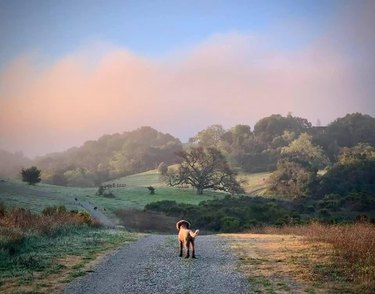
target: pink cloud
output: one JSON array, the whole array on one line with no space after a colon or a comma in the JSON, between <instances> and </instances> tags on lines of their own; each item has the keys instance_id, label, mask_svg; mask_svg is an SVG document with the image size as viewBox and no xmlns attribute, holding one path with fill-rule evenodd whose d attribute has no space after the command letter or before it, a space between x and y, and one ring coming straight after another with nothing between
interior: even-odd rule
<instances>
[{"instance_id":1,"label":"pink cloud","mask_svg":"<svg viewBox=\"0 0 375 294\"><path fill-rule=\"evenodd\" d=\"M259 37L233 33L214 36L196 47L162 59L146 59L125 49L112 47L91 59L84 50L64 57L47 66L41 67L36 58L21 56L9 64L0 74L0 147L12 150L22 150L27 154L33 155L67 148L98 137L104 133L120 132L134 129L143 125L149 125L185 139L207 126L217 122L228 128L238 123L253 124L261 118L274 113L286 114L290 112L309 119L314 123L319 117L324 124L348 112L367 111L356 98L358 88L345 56L322 43L300 51L280 52Z\"/></svg>"}]
</instances>

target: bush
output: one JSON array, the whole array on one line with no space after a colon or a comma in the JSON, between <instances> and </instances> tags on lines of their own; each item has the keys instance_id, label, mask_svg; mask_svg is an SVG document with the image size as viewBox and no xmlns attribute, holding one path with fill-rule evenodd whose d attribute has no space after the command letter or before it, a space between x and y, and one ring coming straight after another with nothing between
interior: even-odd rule
<instances>
[{"instance_id":1,"label":"bush","mask_svg":"<svg viewBox=\"0 0 375 294\"><path fill-rule=\"evenodd\" d=\"M84 223L89 225L94 223L94 221L90 214L88 212L84 211L79 211L77 215L80 220Z\"/></svg>"},{"instance_id":2,"label":"bush","mask_svg":"<svg viewBox=\"0 0 375 294\"><path fill-rule=\"evenodd\" d=\"M53 206L51 207L45 207L47 208L43 209L42 214L46 216L50 216L56 214L65 214L67 211L65 206Z\"/></svg>"},{"instance_id":3,"label":"bush","mask_svg":"<svg viewBox=\"0 0 375 294\"><path fill-rule=\"evenodd\" d=\"M347 195L351 193L360 193L375 194L375 160L362 160L364 161L349 163L351 164L342 164L338 163L333 166L322 178L321 183L319 188L321 195L333 193L339 194L342 196Z\"/></svg>"},{"instance_id":4,"label":"bush","mask_svg":"<svg viewBox=\"0 0 375 294\"><path fill-rule=\"evenodd\" d=\"M115 198L115 196L109 187L101 186L99 186L97 191L96 194L96 195L105 197L106 198Z\"/></svg>"},{"instance_id":5,"label":"bush","mask_svg":"<svg viewBox=\"0 0 375 294\"><path fill-rule=\"evenodd\" d=\"M22 181L26 182L30 185L33 185L40 182L41 180L41 170L37 169L37 167L33 166L27 169L22 169L21 171Z\"/></svg>"},{"instance_id":6,"label":"bush","mask_svg":"<svg viewBox=\"0 0 375 294\"><path fill-rule=\"evenodd\" d=\"M41 214L37 214L33 213L29 210L21 208L16 208L7 210L5 206L1 204L0 207L0 211L2 215L0 218L0 248L7 251L11 255L17 254L20 249L26 240L36 235L42 235L51 237L62 233L62 231L73 228L72 227L86 224L91 225L95 224L89 214L85 212L76 213L67 211L65 206L60 206L46 207Z\"/></svg>"},{"instance_id":7,"label":"bush","mask_svg":"<svg viewBox=\"0 0 375 294\"><path fill-rule=\"evenodd\" d=\"M2 232L6 235L1 235L0 237L6 240L13 240L14 238L9 236L13 236L10 232L17 232L15 236L19 234L25 235L30 234L41 234L50 235L55 233L55 232L68 225L96 224L87 212L79 212L78 214L73 212L68 212L64 206L54 206L45 208L41 214L37 214L33 213L29 210L22 208L16 208L8 210L4 208L4 216L0 218L0 227L8 229Z\"/></svg>"},{"instance_id":8,"label":"bush","mask_svg":"<svg viewBox=\"0 0 375 294\"><path fill-rule=\"evenodd\" d=\"M279 200L256 197L243 197L237 198L229 197L224 199L207 201L202 202L198 205L184 204L177 203L174 201L163 201L151 203L145 206L145 211L153 211L162 212L168 216L194 220L194 224L201 229L205 229L210 231L223 232L239 232L255 225L275 224L278 219L291 219L292 212L288 207L288 202Z\"/></svg>"},{"instance_id":9,"label":"bush","mask_svg":"<svg viewBox=\"0 0 375 294\"><path fill-rule=\"evenodd\" d=\"M240 230L241 228L239 219L235 217L230 217L226 216L221 220L222 224L222 231L227 232L234 232Z\"/></svg>"}]
</instances>

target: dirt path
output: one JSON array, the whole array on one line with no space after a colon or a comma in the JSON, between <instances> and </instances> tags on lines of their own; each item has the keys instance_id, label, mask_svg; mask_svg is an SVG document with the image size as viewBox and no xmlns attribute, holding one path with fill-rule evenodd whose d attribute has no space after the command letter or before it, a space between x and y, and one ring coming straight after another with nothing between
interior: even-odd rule
<instances>
[{"instance_id":1,"label":"dirt path","mask_svg":"<svg viewBox=\"0 0 375 294\"><path fill-rule=\"evenodd\" d=\"M76 202L83 208L95 219L101 224L105 226L110 228L114 228L116 227L115 223L111 220L103 213L99 210L97 206L96 206L92 203L88 201L83 201L77 198Z\"/></svg>"},{"instance_id":2,"label":"dirt path","mask_svg":"<svg viewBox=\"0 0 375 294\"><path fill-rule=\"evenodd\" d=\"M81 279L74 281L65 288L64 293L69 294L88 293L92 294L97 293L109 293L113 294L120 293L212 293L237 293L249 293L247 280L236 271L236 258L231 254L226 240L217 236L199 236L196 241L197 251L197 259L187 259L178 257L176 235L150 235L122 248L109 256L90 273Z\"/></svg>"}]
</instances>

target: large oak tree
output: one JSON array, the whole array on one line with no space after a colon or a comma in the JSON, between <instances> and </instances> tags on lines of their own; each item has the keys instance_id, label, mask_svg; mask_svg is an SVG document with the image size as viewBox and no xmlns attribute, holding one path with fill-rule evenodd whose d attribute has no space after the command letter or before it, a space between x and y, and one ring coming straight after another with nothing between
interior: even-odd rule
<instances>
[{"instance_id":1,"label":"large oak tree","mask_svg":"<svg viewBox=\"0 0 375 294\"><path fill-rule=\"evenodd\" d=\"M187 184L195 188L196 188L197 194L201 195L205 189L209 189L226 191L232 194L239 193L243 193L243 189L235 178L236 174L233 170L231 170L225 158L220 151L215 148L194 147L187 151L181 151L176 153L181 160L177 171L169 172L167 178L169 185L173 186Z\"/></svg>"}]
</instances>

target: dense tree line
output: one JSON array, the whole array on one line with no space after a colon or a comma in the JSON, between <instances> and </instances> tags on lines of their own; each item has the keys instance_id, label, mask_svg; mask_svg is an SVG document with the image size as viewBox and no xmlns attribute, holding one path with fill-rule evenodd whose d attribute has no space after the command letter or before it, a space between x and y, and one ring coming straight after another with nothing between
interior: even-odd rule
<instances>
[{"instance_id":1,"label":"dense tree line","mask_svg":"<svg viewBox=\"0 0 375 294\"><path fill-rule=\"evenodd\" d=\"M282 157L282 149L298 138L303 133L310 134L312 143L316 146L320 146L328 158L332 163L336 162L342 148L347 147L352 147L360 143L367 143L375 147L375 118L358 113L353 113L337 119L325 127L318 126L314 126L306 119L289 114L285 117L278 114L263 118L256 123L253 130L247 125L238 125L226 131L221 125L213 125L201 131L195 136L191 138L188 143L204 147L215 147L222 151L228 159L232 166L236 166L242 170L250 172L272 171L276 169L278 160Z\"/></svg>"},{"instance_id":2,"label":"dense tree line","mask_svg":"<svg viewBox=\"0 0 375 294\"><path fill-rule=\"evenodd\" d=\"M98 186L104 181L122 176L157 168L160 163L171 164L176 162L175 152L182 150L182 144L178 139L168 134L161 133L149 127L143 127L131 132L125 132L121 134L105 135L97 140L87 141L80 147L76 147L61 153L50 154L36 159L36 165L43 170L42 177L45 182L59 185L82 186Z\"/></svg>"},{"instance_id":3,"label":"dense tree line","mask_svg":"<svg viewBox=\"0 0 375 294\"><path fill-rule=\"evenodd\" d=\"M375 118L358 113L353 113L337 119L325 127L313 126L307 119L290 115L284 116L276 114L263 118L257 122L252 130L250 126L241 124L225 130L221 125L213 125L199 132L189 140L185 147L215 148L224 156L231 168L248 172L276 171L271 184L274 193L288 194L292 196L301 195L307 195L313 192L322 179L317 170L335 168L344 149L349 148L357 148L358 144L366 144L375 147ZM120 134L105 135L97 140L88 141L80 147L75 147L60 153L49 154L38 158L32 161L19 154L13 154L0 151L0 176L15 176L21 168L34 165L42 170L42 180L53 184L79 186L90 186L97 185L106 180L120 176L156 168L163 162L164 167L179 161L175 153L183 150L183 146L179 140L168 134L161 133L149 127L143 127L137 130ZM307 149L318 152L323 165L317 167L306 159L302 151ZM333 172L329 172L326 177L331 176Z\"/></svg>"},{"instance_id":4,"label":"dense tree line","mask_svg":"<svg viewBox=\"0 0 375 294\"><path fill-rule=\"evenodd\" d=\"M231 165L247 172L274 171L270 181L269 192L274 194L295 197L318 195L322 197L327 193L332 193L336 190L340 190L343 195L359 192L375 194L373 164L371 148L375 147L375 118L358 113L353 113L337 119L325 127L313 127L311 123L305 119L300 117L273 115L262 119L255 124L253 132L247 125L238 125L231 129L226 131L219 125L213 125L200 132L194 137L190 139L190 143L204 147L216 147L224 153Z\"/></svg>"}]
</instances>

